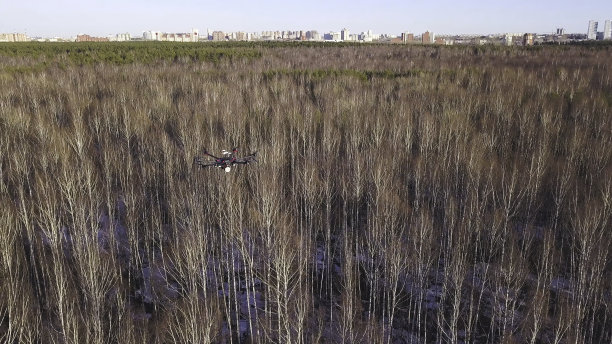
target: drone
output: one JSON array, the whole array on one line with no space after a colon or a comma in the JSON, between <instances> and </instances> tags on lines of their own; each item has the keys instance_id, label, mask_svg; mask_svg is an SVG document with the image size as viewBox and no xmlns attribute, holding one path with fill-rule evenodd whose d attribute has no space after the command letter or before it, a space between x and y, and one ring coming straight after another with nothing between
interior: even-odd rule
<instances>
[{"instance_id":1,"label":"drone","mask_svg":"<svg viewBox=\"0 0 612 344\"><path fill-rule=\"evenodd\" d=\"M235 164L247 164L253 162L257 162L256 157L257 152L251 153L250 155L240 158L235 156L238 151L238 148L233 148L231 152L224 150L222 151L223 157L218 157L213 155L204 150L203 154L214 159L215 160L206 160L202 157L198 156L194 158L194 164L201 168L206 167L216 167L223 168L227 172L231 172L231 167Z\"/></svg>"}]
</instances>

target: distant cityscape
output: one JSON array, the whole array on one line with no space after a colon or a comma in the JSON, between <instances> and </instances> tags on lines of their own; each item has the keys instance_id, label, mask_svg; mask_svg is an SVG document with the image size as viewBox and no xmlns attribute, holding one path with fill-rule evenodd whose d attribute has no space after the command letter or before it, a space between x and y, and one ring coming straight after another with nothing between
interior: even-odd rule
<instances>
[{"instance_id":1,"label":"distant cityscape","mask_svg":"<svg viewBox=\"0 0 612 344\"><path fill-rule=\"evenodd\" d=\"M192 29L188 32L175 33L156 31L144 31L141 37L133 36L129 33L122 33L101 37L82 34L70 38L60 37L31 37L24 33L0 33L0 42L98 42L153 41L188 42L225 41L313 41L336 42L359 42L366 43L371 42L408 44L412 43L445 45L466 44L480 45L487 44L497 44L510 46L517 45L529 45L551 43L563 43L590 40L612 40L612 27L611 20L604 20L603 31L599 31L599 21L589 20L586 33L566 33L565 28L558 28L553 32L544 34L527 32L478 35L438 35L430 31L418 34L410 32L403 32L398 35L374 33L370 30L359 33L352 33L346 28L336 32L320 33L316 30L244 32L242 31L230 32L207 30L205 34L200 34L199 29Z\"/></svg>"}]
</instances>

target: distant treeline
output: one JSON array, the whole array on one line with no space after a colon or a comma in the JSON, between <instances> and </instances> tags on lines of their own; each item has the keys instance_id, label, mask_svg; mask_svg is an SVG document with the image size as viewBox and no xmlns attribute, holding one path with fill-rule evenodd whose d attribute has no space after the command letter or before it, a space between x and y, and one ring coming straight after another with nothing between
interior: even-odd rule
<instances>
[{"instance_id":1,"label":"distant treeline","mask_svg":"<svg viewBox=\"0 0 612 344\"><path fill-rule=\"evenodd\" d=\"M255 46L246 44L234 44L230 45L187 43L153 42L119 42L115 43L101 42L80 42L78 43L14 43L0 44L0 56L37 58L47 62L59 60L61 62L69 61L73 65L87 65L103 63L118 64L142 63L146 64L163 61L188 61L217 62L224 59L252 59L261 57L261 53Z\"/></svg>"},{"instance_id":2,"label":"distant treeline","mask_svg":"<svg viewBox=\"0 0 612 344\"><path fill-rule=\"evenodd\" d=\"M263 49L304 47L309 48L330 48L335 49L356 46L380 47L390 44L374 43L340 42L288 41L282 42L274 41L226 42L187 43L142 41L143 42L60 42L56 43L32 42L4 43L0 44L0 56L34 58L45 65L55 62L64 67L67 62L73 65L88 65L106 63L120 65L124 64L139 63L147 64L159 62L208 62L217 63L223 60L248 59L261 59ZM438 46L428 45L429 49L465 52L475 55L484 54L488 52L503 52L510 54L514 51L543 49L539 46L529 47L511 47L492 45L472 46L474 45ZM598 50L602 49L607 51L612 48L612 42L604 41L585 41L548 45L547 50L556 45L564 49L568 49L572 46L587 47ZM413 49L418 44L393 44L404 49Z\"/></svg>"}]
</instances>

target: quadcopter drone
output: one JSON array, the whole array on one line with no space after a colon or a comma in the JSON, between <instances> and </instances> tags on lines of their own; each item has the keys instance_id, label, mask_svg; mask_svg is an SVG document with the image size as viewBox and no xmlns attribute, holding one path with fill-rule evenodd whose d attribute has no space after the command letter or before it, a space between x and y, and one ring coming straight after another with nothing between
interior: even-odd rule
<instances>
[{"instance_id":1,"label":"quadcopter drone","mask_svg":"<svg viewBox=\"0 0 612 344\"><path fill-rule=\"evenodd\" d=\"M194 164L199 166L200 168L207 167L216 167L223 168L227 172L231 172L231 167L235 164L246 164L257 161L255 157L256 157L257 152L251 154L242 158L236 157L236 153L238 152L238 148L233 148L231 153L225 150L222 151L223 157L217 157L211 154L204 150L203 154L214 159L215 160L206 160L202 157L198 156L194 158Z\"/></svg>"}]
</instances>

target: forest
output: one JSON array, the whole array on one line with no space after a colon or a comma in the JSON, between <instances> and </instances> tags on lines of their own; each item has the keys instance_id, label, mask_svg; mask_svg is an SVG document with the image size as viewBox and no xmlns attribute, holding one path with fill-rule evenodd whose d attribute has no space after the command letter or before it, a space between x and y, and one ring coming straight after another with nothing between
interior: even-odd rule
<instances>
[{"instance_id":1,"label":"forest","mask_svg":"<svg viewBox=\"0 0 612 344\"><path fill-rule=\"evenodd\" d=\"M1 43L0 53L0 343L600 343L612 342L612 45L579 45L526 47L357 44L241 43ZM257 151L257 163L232 168L232 172L194 166L193 161L206 149L214 154L234 146L243 154Z\"/></svg>"}]
</instances>

